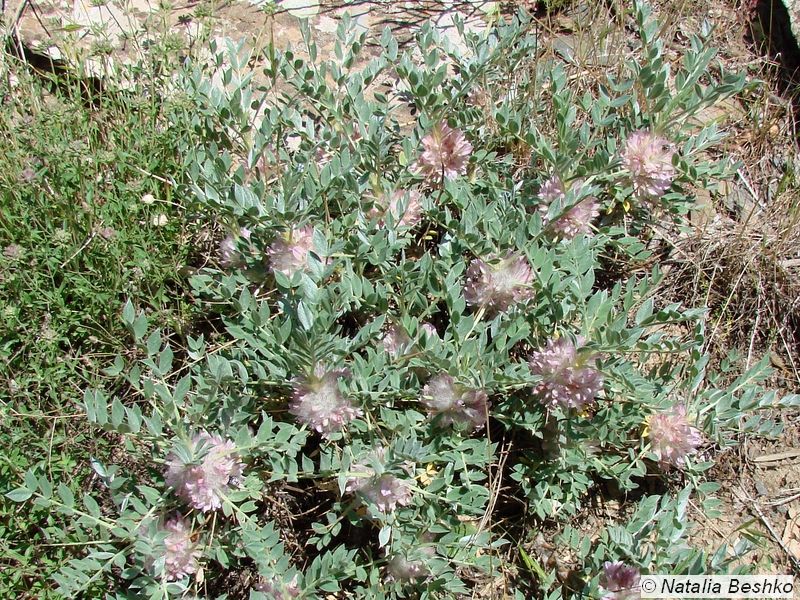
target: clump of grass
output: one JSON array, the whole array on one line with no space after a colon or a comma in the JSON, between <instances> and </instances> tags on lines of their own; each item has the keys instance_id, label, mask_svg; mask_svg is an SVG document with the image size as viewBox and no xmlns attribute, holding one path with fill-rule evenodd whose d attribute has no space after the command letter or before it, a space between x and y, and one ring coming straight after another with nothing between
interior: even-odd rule
<instances>
[{"instance_id":1,"label":"clump of grass","mask_svg":"<svg viewBox=\"0 0 800 600\"><path fill-rule=\"evenodd\" d=\"M168 121L168 107L155 95L105 93L87 100L79 83L33 72L15 58L6 55L0 84L5 101L0 108L0 133L4 150L0 158L0 187L3 191L0 220L0 387L0 445L7 449L0 465L0 488L11 489L27 469L34 466L79 494L94 485L89 478L75 479L75 473L89 473L90 458L105 455L107 447L74 418L86 384L96 384L110 356L126 352L128 336L118 317L126 299L145 309L167 329L181 332L192 317L191 308L176 302L183 284L177 274L189 257L191 228L173 191L180 180L178 148L186 131ZM4 497L0 501L3 564L0 597L14 597L23 592L40 598L50 596L49 576L75 548L62 522L43 509L20 510Z\"/></svg>"}]
</instances>

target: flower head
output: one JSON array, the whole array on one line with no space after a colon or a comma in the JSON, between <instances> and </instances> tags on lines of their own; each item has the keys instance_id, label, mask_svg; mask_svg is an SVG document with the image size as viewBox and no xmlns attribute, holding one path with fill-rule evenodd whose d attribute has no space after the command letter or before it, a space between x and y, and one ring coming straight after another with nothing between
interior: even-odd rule
<instances>
[{"instance_id":1,"label":"flower head","mask_svg":"<svg viewBox=\"0 0 800 600\"><path fill-rule=\"evenodd\" d=\"M424 335L428 337L438 337L438 333L434 325L430 323L426 322L420 325Z\"/></svg>"},{"instance_id":2,"label":"flower head","mask_svg":"<svg viewBox=\"0 0 800 600\"><path fill-rule=\"evenodd\" d=\"M699 430L689 425L686 415L686 407L682 404L678 404L668 411L651 415L647 422L647 434L653 451L663 466L671 465L680 468L684 467L686 456L694 454L702 442L702 436Z\"/></svg>"},{"instance_id":3,"label":"flower head","mask_svg":"<svg viewBox=\"0 0 800 600\"><path fill-rule=\"evenodd\" d=\"M176 516L165 523L162 529L166 534L164 541L164 575L167 581L173 581L181 579L197 571L199 567L198 560L202 554L191 538L191 527L182 517Z\"/></svg>"},{"instance_id":4,"label":"flower head","mask_svg":"<svg viewBox=\"0 0 800 600\"><path fill-rule=\"evenodd\" d=\"M548 206L557 200L564 198L566 191L562 182L558 176L552 176L543 183L540 188L538 194L539 198Z\"/></svg>"},{"instance_id":5,"label":"flower head","mask_svg":"<svg viewBox=\"0 0 800 600\"><path fill-rule=\"evenodd\" d=\"M413 341L402 326L395 324L391 324L381 341L382 348L393 358L397 358L411 351L413 345ZM438 334L434 326L429 323L422 323L419 329L420 336L437 336Z\"/></svg>"},{"instance_id":6,"label":"flower head","mask_svg":"<svg viewBox=\"0 0 800 600\"><path fill-rule=\"evenodd\" d=\"M393 475L385 473L381 476L374 475L362 478L351 478L347 483L346 492L355 493L369 504L375 506L380 512L385 513L393 512L399 506L407 506L411 501L411 489L407 482Z\"/></svg>"},{"instance_id":7,"label":"flower head","mask_svg":"<svg viewBox=\"0 0 800 600\"><path fill-rule=\"evenodd\" d=\"M281 273L288 277L292 277L295 272L307 270L308 266L308 255L313 249L313 241L314 229L310 225L302 228L292 230L275 240L267 250L273 270ZM325 258L322 263L326 263Z\"/></svg>"},{"instance_id":8,"label":"flower head","mask_svg":"<svg viewBox=\"0 0 800 600\"><path fill-rule=\"evenodd\" d=\"M464 296L469 305L484 307L491 313L506 311L511 305L529 298L532 294L530 287L533 277L531 269L526 258L519 253L509 252L504 259L485 261L481 259L474 259L467 270L466 281L464 288Z\"/></svg>"},{"instance_id":9,"label":"flower head","mask_svg":"<svg viewBox=\"0 0 800 600\"><path fill-rule=\"evenodd\" d=\"M473 148L464 135L462 131L450 127L445 121L434 126L430 133L423 137L421 141L424 150L416 162L415 171L434 181L439 181L443 178L452 180L466 173L467 164Z\"/></svg>"},{"instance_id":10,"label":"flower head","mask_svg":"<svg viewBox=\"0 0 800 600\"><path fill-rule=\"evenodd\" d=\"M394 554L387 563L387 569L389 578L395 581L410 581L422 578L428 576L429 570L422 560L413 560L401 554Z\"/></svg>"},{"instance_id":11,"label":"flower head","mask_svg":"<svg viewBox=\"0 0 800 600\"><path fill-rule=\"evenodd\" d=\"M572 239L583 233L591 233L591 223L599 214L597 198L593 196L589 196L582 199L560 215L554 222L550 223L551 229L559 236L565 239ZM547 222L547 214L552 203L557 201L564 202L566 198L566 190L558 177L554 176L547 180L542 186L539 192L539 196L544 202L538 207L546 224ZM583 181L579 179L574 181L572 185L577 188L583 186Z\"/></svg>"},{"instance_id":12,"label":"flower head","mask_svg":"<svg viewBox=\"0 0 800 600\"><path fill-rule=\"evenodd\" d=\"M301 590L298 584L296 575L290 582L286 583L280 581L275 577L268 579L264 578L255 586L255 590L260 592L265 595L270 600L289 600L300 596Z\"/></svg>"},{"instance_id":13,"label":"flower head","mask_svg":"<svg viewBox=\"0 0 800 600\"><path fill-rule=\"evenodd\" d=\"M243 257L237 247L237 243L238 239L242 239L248 241L250 240L251 232L248 228L241 228L239 232L238 236L230 235L225 238L220 242L218 250L218 260L221 266L226 268L235 267L241 265L243 261Z\"/></svg>"},{"instance_id":14,"label":"flower head","mask_svg":"<svg viewBox=\"0 0 800 600\"><path fill-rule=\"evenodd\" d=\"M542 376L542 381L534 385L534 392L545 406L552 409L560 406L565 409L580 408L595 398L602 388L603 382L601 374L593 368L594 357L580 357L576 348L572 341L565 337L554 340L549 340L545 347L533 353L528 362L533 374Z\"/></svg>"},{"instance_id":15,"label":"flower head","mask_svg":"<svg viewBox=\"0 0 800 600\"><path fill-rule=\"evenodd\" d=\"M3 256L7 259L12 261L19 260L24 254L24 250L20 245L16 244L10 244L4 248L3 252Z\"/></svg>"},{"instance_id":16,"label":"flower head","mask_svg":"<svg viewBox=\"0 0 800 600\"><path fill-rule=\"evenodd\" d=\"M306 424L319 433L326 437L335 432L341 431L346 424L364 413L340 392L338 385L339 378L349 376L349 370L343 369L324 371L318 364L314 375L301 382L296 383L293 398L288 411L295 416L299 422Z\"/></svg>"},{"instance_id":17,"label":"flower head","mask_svg":"<svg viewBox=\"0 0 800 600\"><path fill-rule=\"evenodd\" d=\"M670 143L664 138L644 130L640 130L632 133L628 138L622 153L622 165L629 172L635 197L641 200L652 201L659 199L671 185L675 175L675 169L672 164L672 160L675 153Z\"/></svg>"},{"instance_id":18,"label":"flower head","mask_svg":"<svg viewBox=\"0 0 800 600\"><path fill-rule=\"evenodd\" d=\"M382 348L392 357L396 358L406 353L412 342L405 330L400 325L391 324L381 341Z\"/></svg>"},{"instance_id":19,"label":"flower head","mask_svg":"<svg viewBox=\"0 0 800 600\"><path fill-rule=\"evenodd\" d=\"M22 170L19 176L20 181L27 184L31 183L35 180L36 176L36 171L32 167L28 166Z\"/></svg>"},{"instance_id":20,"label":"flower head","mask_svg":"<svg viewBox=\"0 0 800 600\"><path fill-rule=\"evenodd\" d=\"M603 595L602 600L638 600L640 597L640 572L634 567L629 566L622 562L604 562L603 571L600 576L600 585L605 589L607 593Z\"/></svg>"},{"instance_id":21,"label":"flower head","mask_svg":"<svg viewBox=\"0 0 800 600\"><path fill-rule=\"evenodd\" d=\"M367 460L351 465L351 471L355 474L347 479L345 490L350 493L357 494L361 499L374 506L382 513L392 512L399 506L407 506L411 501L411 488L407 482L389 473L377 473L370 463L384 463L385 450L379 447L372 452Z\"/></svg>"},{"instance_id":22,"label":"flower head","mask_svg":"<svg viewBox=\"0 0 800 600\"><path fill-rule=\"evenodd\" d=\"M412 228L419 224L422 219L422 212L421 197L420 193L415 190L396 190L389 196L377 201L375 207L370 211L369 216L378 219L381 226L385 225L385 216L390 213L396 226L403 227Z\"/></svg>"},{"instance_id":23,"label":"flower head","mask_svg":"<svg viewBox=\"0 0 800 600\"><path fill-rule=\"evenodd\" d=\"M231 489L234 482L243 476L243 467L236 453L236 445L218 435L201 432L193 438L190 449L192 456L205 452L197 461L186 463L174 452L167 457L166 483L175 490L176 494L196 509L206 512L221 508L223 496Z\"/></svg>"},{"instance_id":24,"label":"flower head","mask_svg":"<svg viewBox=\"0 0 800 600\"><path fill-rule=\"evenodd\" d=\"M117 236L117 232L114 228L110 227L104 227L97 231L100 236L105 240L108 241Z\"/></svg>"},{"instance_id":25,"label":"flower head","mask_svg":"<svg viewBox=\"0 0 800 600\"><path fill-rule=\"evenodd\" d=\"M488 396L483 390L476 390L468 388L455 382L452 376L445 373L441 373L430 380L423 388L420 401L427 409L431 417L439 417L439 423L444 426L457 423L469 425L473 429L481 427L485 424L488 407Z\"/></svg>"}]
</instances>

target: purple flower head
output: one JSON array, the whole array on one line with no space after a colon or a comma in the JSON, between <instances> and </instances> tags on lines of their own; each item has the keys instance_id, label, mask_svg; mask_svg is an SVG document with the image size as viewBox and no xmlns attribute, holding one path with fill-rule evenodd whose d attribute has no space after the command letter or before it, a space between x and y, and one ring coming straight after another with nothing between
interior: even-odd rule
<instances>
[{"instance_id":1,"label":"purple flower head","mask_svg":"<svg viewBox=\"0 0 800 600\"><path fill-rule=\"evenodd\" d=\"M602 596L602 600L638 600L640 597L640 572L634 567L629 566L622 562L605 562L600 577L600 585L607 592Z\"/></svg>"},{"instance_id":2,"label":"purple flower head","mask_svg":"<svg viewBox=\"0 0 800 600\"><path fill-rule=\"evenodd\" d=\"M420 193L414 190L407 191L397 190L392 195L389 206L389 210L398 226L405 227L415 227L422 219L422 210L421 197Z\"/></svg>"},{"instance_id":3,"label":"purple flower head","mask_svg":"<svg viewBox=\"0 0 800 600\"><path fill-rule=\"evenodd\" d=\"M161 530L167 534L164 540L164 576L168 582L182 579L198 571L201 553L191 536L191 527L182 517L176 516L165 523Z\"/></svg>"},{"instance_id":4,"label":"purple flower head","mask_svg":"<svg viewBox=\"0 0 800 600\"><path fill-rule=\"evenodd\" d=\"M236 453L236 445L216 434L201 432L193 438L190 448L192 456L197 457L203 452L195 462L186 463L174 452L167 456L167 469L165 473L166 484L174 489L177 495L194 508L206 512L217 510L221 507L223 498L243 475L243 466Z\"/></svg>"},{"instance_id":5,"label":"purple flower head","mask_svg":"<svg viewBox=\"0 0 800 600\"><path fill-rule=\"evenodd\" d=\"M423 150L415 165L415 171L434 181L441 181L442 177L451 180L465 174L467 166L473 147L460 130L452 128L444 121L434 126L430 133L423 137L421 141Z\"/></svg>"},{"instance_id":6,"label":"purple flower head","mask_svg":"<svg viewBox=\"0 0 800 600\"><path fill-rule=\"evenodd\" d=\"M378 219L380 225L384 227L387 213L391 214L394 222L397 227L413 228L421 222L422 218L422 211L421 196L419 192L415 190L396 190L389 196L377 201L374 208L370 211L369 216Z\"/></svg>"},{"instance_id":7,"label":"purple flower head","mask_svg":"<svg viewBox=\"0 0 800 600\"><path fill-rule=\"evenodd\" d=\"M567 409L575 408L580 409L595 398L602 388L603 380L601 375L593 366L595 361L594 357L580 356L573 342L565 336L555 340L548 340L547 345L531 355L529 362L532 374L542 376L542 381L534 385L534 392L543 404L551 410L560 407Z\"/></svg>"},{"instance_id":8,"label":"purple flower head","mask_svg":"<svg viewBox=\"0 0 800 600\"><path fill-rule=\"evenodd\" d=\"M394 358L401 356L406 353L411 345L412 341L404 329L400 325L391 324L381 341L382 348Z\"/></svg>"},{"instance_id":9,"label":"purple flower head","mask_svg":"<svg viewBox=\"0 0 800 600\"><path fill-rule=\"evenodd\" d=\"M292 277L295 272L308 270L308 254L313 250L313 241L314 229L310 225L302 228L295 229L276 239L270 246L267 251L273 270L281 273L288 277ZM327 264L327 260L321 257L323 264Z\"/></svg>"},{"instance_id":10,"label":"purple flower head","mask_svg":"<svg viewBox=\"0 0 800 600\"><path fill-rule=\"evenodd\" d=\"M117 236L117 232L114 228L110 227L106 227L98 230L99 235L105 240L108 241Z\"/></svg>"},{"instance_id":11,"label":"purple flower head","mask_svg":"<svg viewBox=\"0 0 800 600\"><path fill-rule=\"evenodd\" d=\"M566 191L562 182L558 176L552 176L542 184L538 193L539 198L545 203L545 210L542 212L547 213L546 207L559 199L563 200L565 196ZM540 211L543 209L540 206Z\"/></svg>"},{"instance_id":12,"label":"purple flower head","mask_svg":"<svg viewBox=\"0 0 800 600\"><path fill-rule=\"evenodd\" d=\"M504 259L485 261L481 259L473 260L467 270L464 292L465 300L471 305L485 307L489 313L502 312L514 304L526 300L532 296L531 284L533 279L533 274L526 258L519 253L509 252Z\"/></svg>"},{"instance_id":13,"label":"purple flower head","mask_svg":"<svg viewBox=\"0 0 800 600\"><path fill-rule=\"evenodd\" d=\"M694 454L703 441L700 431L688 423L686 415L686 407L682 404L678 404L668 411L650 415L647 421L647 433L652 449L662 466L684 467L686 456Z\"/></svg>"},{"instance_id":14,"label":"purple flower head","mask_svg":"<svg viewBox=\"0 0 800 600\"><path fill-rule=\"evenodd\" d=\"M345 369L326 371L318 365L313 376L295 384L294 394L290 405L289 412L296 417L299 422L307 425L325 437L342 430L346 424L364 413L340 392L338 385L339 378L349 376L349 371Z\"/></svg>"},{"instance_id":15,"label":"purple flower head","mask_svg":"<svg viewBox=\"0 0 800 600\"><path fill-rule=\"evenodd\" d=\"M254 589L262 593L270 600L289 600L300 596L301 590L298 584L296 575L291 581L287 583L280 581L275 577L269 579L265 578L256 585Z\"/></svg>"},{"instance_id":16,"label":"purple flower head","mask_svg":"<svg viewBox=\"0 0 800 600\"><path fill-rule=\"evenodd\" d=\"M36 171L29 166L23 169L19 176L20 181L27 184L32 183L36 178Z\"/></svg>"},{"instance_id":17,"label":"purple flower head","mask_svg":"<svg viewBox=\"0 0 800 600\"><path fill-rule=\"evenodd\" d=\"M472 429L480 428L485 424L488 407L488 397L484 391L471 389L455 382L452 376L442 373L432 378L423 388L420 401L426 408L433 419L438 417L440 425L445 426L452 424L466 424Z\"/></svg>"},{"instance_id":18,"label":"purple flower head","mask_svg":"<svg viewBox=\"0 0 800 600\"><path fill-rule=\"evenodd\" d=\"M237 246L238 239L250 241L251 231L247 228L241 228L239 232L238 236L230 235L225 238L220 242L218 250L218 260L220 265L226 268L236 267L241 265L244 259Z\"/></svg>"},{"instance_id":19,"label":"purple flower head","mask_svg":"<svg viewBox=\"0 0 800 600\"><path fill-rule=\"evenodd\" d=\"M392 512L399 506L406 506L411 502L412 490L406 481L388 473L377 473L370 463L384 463L385 450L379 447L371 453L369 460L351 465L351 471L355 474L347 480L345 490L350 493L356 494L368 504L373 505L383 514Z\"/></svg>"},{"instance_id":20,"label":"purple flower head","mask_svg":"<svg viewBox=\"0 0 800 600\"><path fill-rule=\"evenodd\" d=\"M650 201L658 200L670 187L675 176L675 169L672 164L672 160L675 153L671 144L664 138L653 134L645 130L640 130L632 133L628 138L622 153L622 165L629 174L633 187L634 196L639 200Z\"/></svg>"},{"instance_id":21,"label":"purple flower head","mask_svg":"<svg viewBox=\"0 0 800 600\"><path fill-rule=\"evenodd\" d=\"M438 337L438 333L434 325L430 323L426 322L421 325L421 328L425 336L431 337Z\"/></svg>"},{"instance_id":22,"label":"purple flower head","mask_svg":"<svg viewBox=\"0 0 800 600\"><path fill-rule=\"evenodd\" d=\"M429 571L423 560L412 560L400 554L396 554L391 557L387 564L387 572L391 580L405 582L423 578L428 575Z\"/></svg>"},{"instance_id":23,"label":"purple flower head","mask_svg":"<svg viewBox=\"0 0 800 600\"><path fill-rule=\"evenodd\" d=\"M596 197L590 196L584 198L567 210L553 222L549 224L554 233L564 239L573 239L581 233L591 233L591 223L599 214L598 202ZM539 206L539 210L542 215L545 224L547 224L547 214L552 203L558 201L563 203L566 199L566 190L558 177L554 176L547 180L542 186L539 192L539 197L544 201ZM579 179L572 182L572 187L579 188L583 185L583 180Z\"/></svg>"},{"instance_id":24,"label":"purple flower head","mask_svg":"<svg viewBox=\"0 0 800 600\"><path fill-rule=\"evenodd\" d=\"M24 250L20 245L16 244L9 244L3 251L3 256L11 261L18 260L24 255Z\"/></svg>"},{"instance_id":25,"label":"purple flower head","mask_svg":"<svg viewBox=\"0 0 800 600\"><path fill-rule=\"evenodd\" d=\"M381 341L382 348L393 358L397 358L406 354L413 349L413 341L401 325L395 324L391 324ZM419 336L439 336L434 326L429 323L423 323L420 327Z\"/></svg>"}]
</instances>

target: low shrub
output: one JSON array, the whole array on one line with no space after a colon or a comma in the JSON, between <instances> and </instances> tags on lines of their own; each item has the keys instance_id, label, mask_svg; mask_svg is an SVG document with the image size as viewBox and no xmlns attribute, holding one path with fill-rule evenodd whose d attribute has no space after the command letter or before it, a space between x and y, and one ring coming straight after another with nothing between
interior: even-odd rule
<instances>
[{"instance_id":1,"label":"low shrub","mask_svg":"<svg viewBox=\"0 0 800 600\"><path fill-rule=\"evenodd\" d=\"M84 402L89 421L123 438L127 465L94 465L112 502L76 497L65 487L31 471L12 496L64 511L93 543L85 556L66 565L57 577L64 595L77 595L99 577L119 582L117 597L327 597L485 597L499 586L511 597L626 597L642 572L699 573L733 570L746 545L713 553L687 544L687 504L694 497L712 514L715 484L704 480L717 448L734 443L741 432L777 433L769 411L799 401L761 388L766 362L724 386L705 371L703 309L660 304L652 292L660 279L648 223L657 220L681 226L697 187L712 186L736 167L713 151L722 134L714 124L699 127L694 118L703 108L744 89L743 77L709 69L714 53L696 37L680 68L671 72L647 5L635 3L638 51L596 85L577 93L566 65L543 57L525 15L484 35L465 35L466 53L426 25L415 38L419 52L402 51L388 30L371 60L364 56L366 38L343 20L334 57L321 61L307 29L305 56L268 47L259 77L248 68L251 55L232 41L213 46L211 63L191 65L174 90L192 102L196 141L185 152L193 196L206 216L229 227L214 263L191 277L196 298L224 335L189 337L186 348L175 348L132 302L122 314L143 360L118 359L108 373L126 382L126 394L87 391ZM574 523L592 499L613 493L630 498L621 517L589 538ZM612 259L630 272L623 276L607 268Z\"/></svg>"}]
</instances>

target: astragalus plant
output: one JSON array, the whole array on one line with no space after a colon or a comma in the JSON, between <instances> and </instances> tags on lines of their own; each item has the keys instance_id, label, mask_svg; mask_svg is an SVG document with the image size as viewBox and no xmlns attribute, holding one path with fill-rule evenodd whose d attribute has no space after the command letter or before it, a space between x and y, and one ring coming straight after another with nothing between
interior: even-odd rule
<instances>
[{"instance_id":1,"label":"astragalus plant","mask_svg":"<svg viewBox=\"0 0 800 600\"><path fill-rule=\"evenodd\" d=\"M120 377L119 393L86 392L87 418L119 437L125 465L94 465L107 490L78 500L32 472L15 494L74 515L88 552L65 567L58 580L65 594L78 595L94 577L114 578L119 597L388 598L488 597L494 590L515 597L634 597L640 572L691 573L730 569L726 552L711 556L687 543L686 507L690 497L708 505L714 485L703 480L716 450L742 431L776 432L758 411L793 403L757 388L763 365L720 390L707 381L702 308L660 304L652 293L661 276L652 259L649 223L666 220L679 226L697 189L729 173L730 162L710 159L721 134L713 124L699 130L692 119L698 110L743 89L743 78L709 69L713 55L698 38L675 72L663 61L658 29L644 4L635 6L638 46L616 74L575 92L566 65L544 57L524 15L466 43L465 53L425 25L415 39L417 50L401 52L388 30L367 57L364 36L343 20L334 57L321 61L307 29L303 53L267 47L258 73L247 69L254 56L232 41L213 45L211 63L190 65L175 87L194 108L195 146L185 149L191 189L201 215L226 229L217 254L192 279L196 302L205 307L214 337L196 335L177 352L132 304L123 313L143 360L118 359L109 373ZM625 518L587 537L573 518L609 488L631 497ZM637 274L623 277L605 270L611 254ZM567 566L538 551L542 539L571 560ZM665 481L661 496L641 492L645 478Z\"/></svg>"}]
</instances>

